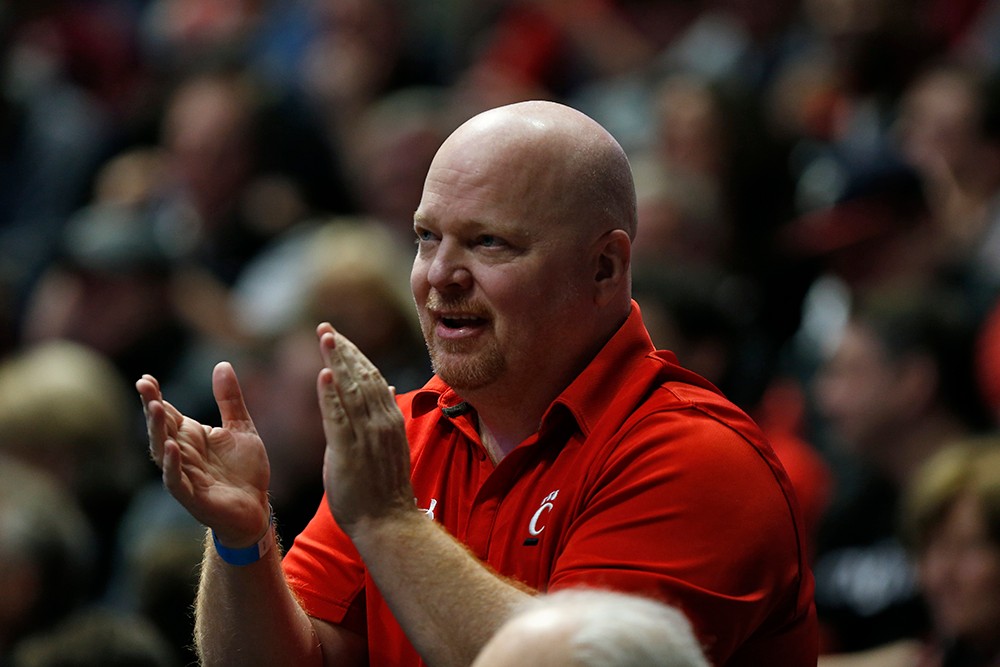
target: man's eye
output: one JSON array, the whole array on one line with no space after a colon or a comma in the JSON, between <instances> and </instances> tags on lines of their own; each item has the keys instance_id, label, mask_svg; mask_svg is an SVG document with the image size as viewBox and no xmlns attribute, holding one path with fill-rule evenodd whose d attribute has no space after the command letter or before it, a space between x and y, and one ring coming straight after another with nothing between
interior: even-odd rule
<instances>
[{"instance_id":1,"label":"man's eye","mask_svg":"<svg viewBox=\"0 0 1000 667\"><path fill-rule=\"evenodd\" d=\"M415 240L418 242L425 242L434 240L434 236L429 230L423 229L416 229L415 232Z\"/></svg>"},{"instance_id":2,"label":"man's eye","mask_svg":"<svg viewBox=\"0 0 1000 667\"><path fill-rule=\"evenodd\" d=\"M478 238L478 244L485 247L497 247L503 245L503 241L498 237L491 235L483 235Z\"/></svg>"}]
</instances>

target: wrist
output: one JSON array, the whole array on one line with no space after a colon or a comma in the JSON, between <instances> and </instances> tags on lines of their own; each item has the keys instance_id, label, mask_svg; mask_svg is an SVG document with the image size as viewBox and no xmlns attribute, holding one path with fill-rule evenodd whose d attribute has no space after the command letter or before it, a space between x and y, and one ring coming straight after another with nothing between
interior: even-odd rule
<instances>
[{"instance_id":1,"label":"wrist","mask_svg":"<svg viewBox=\"0 0 1000 667\"><path fill-rule=\"evenodd\" d=\"M243 566L254 563L262 559L273 547L275 543L274 526L275 521L273 511L269 509L269 515L267 525L262 536L249 546L239 548L229 547L222 544L214 529L211 532L214 547L216 552L223 561L230 565Z\"/></svg>"},{"instance_id":2,"label":"wrist","mask_svg":"<svg viewBox=\"0 0 1000 667\"><path fill-rule=\"evenodd\" d=\"M434 527L434 521L428 518L426 514L414 506L375 516L366 516L352 524L349 530L344 529L356 546L360 544L373 545L384 544L387 540L390 544L402 536L410 534L415 530L420 530L424 524Z\"/></svg>"}]
</instances>

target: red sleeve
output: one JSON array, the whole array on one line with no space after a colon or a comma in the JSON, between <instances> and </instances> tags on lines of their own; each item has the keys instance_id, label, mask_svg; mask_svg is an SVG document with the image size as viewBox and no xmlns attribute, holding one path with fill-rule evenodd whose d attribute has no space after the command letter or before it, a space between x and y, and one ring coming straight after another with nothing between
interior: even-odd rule
<instances>
[{"instance_id":1,"label":"red sleeve","mask_svg":"<svg viewBox=\"0 0 1000 667\"><path fill-rule=\"evenodd\" d=\"M287 582L308 615L331 622L352 626L360 620L362 627L350 627L363 633L364 614L359 612L359 605L364 605L365 570L359 555L349 537L336 525L324 497L313 519L295 539L292 546L285 555L282 564Z\"/></svg>"}]
</instances>

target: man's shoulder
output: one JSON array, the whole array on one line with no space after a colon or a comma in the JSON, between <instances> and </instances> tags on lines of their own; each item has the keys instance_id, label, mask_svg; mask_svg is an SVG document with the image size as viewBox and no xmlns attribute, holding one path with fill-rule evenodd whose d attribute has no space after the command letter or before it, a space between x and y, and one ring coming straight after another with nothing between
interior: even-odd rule
<instances>
[{"instance_id":1,"label":"man's shoulder","mask_svg":"<svg viewBox=\"0 0 1000 667\"><path fill-rule=\"evenodd\" d=\"M650 361L655 367L655 372L650 375L642 400L635 405L632 411L635 416L643 417L661 412L683 411L690 417L701 417L723 423L740 430L748 429L755 433L760 430L748 414L727 397L713 384L701 376L658 354L650 355Z\"/></svg>"}]
</instances>

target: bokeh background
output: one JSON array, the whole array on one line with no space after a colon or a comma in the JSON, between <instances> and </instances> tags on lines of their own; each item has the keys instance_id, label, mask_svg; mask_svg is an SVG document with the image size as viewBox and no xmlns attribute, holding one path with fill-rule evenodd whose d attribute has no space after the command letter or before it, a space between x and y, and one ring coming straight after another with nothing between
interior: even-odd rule
<instances>
[{"instance_id":1,"label":"bokeh background","mask_svg":"<svg viewBox=\"0 0 1000 667\"><path fill-rule=\"evenodd\" d=\"M996 434L1000 418L1000 2L993 0L1 0L0 5L0 667L53 667L65 654L98 657L74 664L190 665L191 607L204 534L164 493L146 453L141 407L131 385L143 372L156 375L173 404L208 423L218 423L208 381L217 360L232 360L269 453L279 532L286 546L311 516L320 498L323 437L314 394L316 323L327 319L356 342L400 391L419 387L430 373L408 290L413 215L430 158L449 131L480 110L523 99L552 99L577 107L607 126L628 152L637 183L640 223L634 250L635 293L655 343L713 381L763 425L800 495L816 577L824 653L859 651L899 640L930 642L962 632L942 629L915 550L899 536L900 511L918 469L949 444ZM1000 600L1000 535L983 529L995 576L972 585Z\"/></svg>"}]
</instances>

